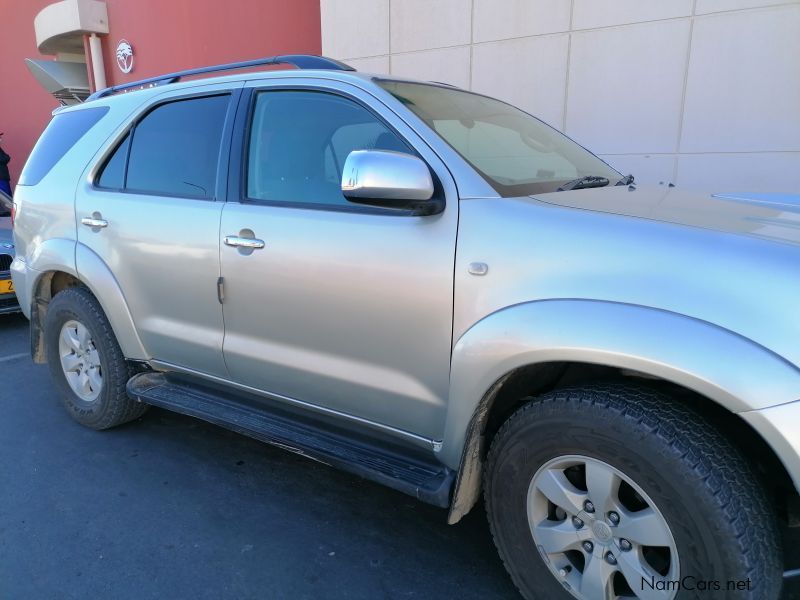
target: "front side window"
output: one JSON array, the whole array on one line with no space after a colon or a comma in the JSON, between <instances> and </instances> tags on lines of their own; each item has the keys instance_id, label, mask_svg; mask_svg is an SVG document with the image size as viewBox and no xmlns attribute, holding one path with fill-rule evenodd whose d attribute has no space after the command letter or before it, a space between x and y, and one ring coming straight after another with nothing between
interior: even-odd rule
<instances>
[{"instance_id":1,"label":"front side window","mask_svg":"<svg viewBox=\"0 0 800 600\"><path fill-rule=\"evenodd\" d=\"M550 126L530 115L506 103L481 95L443 86L378 79L379 84L419 117L474 167L501 196L511 197L556 191L559 187L575 179L591 176L605 177L612 184L620 180L621 175L597 157Z\"/></svg>"},{"instance_id":2,"label":"front side window","mask_svg":"<svg viewBox=\"0 0 800 600\"><path fill-rule=\"evenodd\" d=\"M246 193L248 199L282 203L351 206L341 192L341 177L347 155L354 150L377 149L411 153L409 146L371 112L354 101L332 94L322 92L281 90L260 92L256 98L248 147Z\"/></svg>"},{"instance_id":3,"label":"front side window","mask_svg":"<svg viewBox=\"0 0 800 600\"><path fill-rule=\"evenodd\" d=\"M229 95L214 96L174 101L160 105L148 113L120 143L103 168L97 181L99 187L117 189L140 193L210 199L214 196L223 129L229 102Z\"/></svg>"}]
</instances>

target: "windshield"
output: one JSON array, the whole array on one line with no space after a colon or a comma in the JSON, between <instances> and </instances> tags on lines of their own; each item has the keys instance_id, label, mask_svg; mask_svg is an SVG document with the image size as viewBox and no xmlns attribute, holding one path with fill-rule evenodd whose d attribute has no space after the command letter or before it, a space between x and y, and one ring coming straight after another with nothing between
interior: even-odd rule
<instances>
[{"instance_id":1,"label":"windshield","mask_svg":"<svg viewBox=\"0 0 800 600\"><path fill-rule=\"evenodd\" d=\"M394 96L424 121L480 173L489 184L503 197L511 197L552 192L569 183L564 189L571 189L577 179L588 177L604 178L613 186L623 177L603 161L544 122L506 103L481 95L440 85L384 80L376 80L378 84Z\"/></svg>"}]
</instances>

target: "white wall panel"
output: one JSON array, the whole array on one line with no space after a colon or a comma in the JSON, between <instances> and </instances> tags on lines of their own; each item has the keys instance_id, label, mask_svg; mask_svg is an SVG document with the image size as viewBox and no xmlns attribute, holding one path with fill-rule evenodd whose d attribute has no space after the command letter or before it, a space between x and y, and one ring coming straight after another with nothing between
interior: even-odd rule
<instances>
[{"instance_id":1,"label":"white wall panel","mask_svg":"<svg viewBox=\"0 0 800 600\"><path fill-rule=\"evenodd\" d=\"M573 34L570 63L566 125L567 132L598 153L667 153L676 151L679 132L680 114L689 38L689 20L675 20L604 29Z\"/></svg>"},{"instance_id":2,"label":"white wall panel","mask_svg":"<svg viewBox=\"0 0 800 600\"><path fill-rule=\"evenodd\" d=\"M474 0L474 42L479 42L569 31L570 23L571 0Z\"/></svg>"},{"instance_id":3,"label":"white wall panel","mask_svg":"<svg viewBox=\"0 0 800 600\"><path fill-rule=\"evenodd\" d=\"M573 29L595 28L680 17L690 16L692 9L692 0L574 0Z\"/></svg>"},{"instance_id":4,"label":"white wall panel","mask_svg":"<svg viewBox=\"0 0 800 600\"><path fill-rule=\"evenodd\" d=\"M681 152L711 152L789 150L800 150L800 5L754 11L740 11L697 18L694 27L691 59L689 68Z\"/></svg>"},{"instance_id":5,"label":"white wall panel","mask_svg":"<svg viewBox=\"0 0 800 600\"><path fill-rule=\"evenodd\" d=\"M472 89L511 103L531 113L559 129L563 127L567 55L568 47L568 34L518 39L476 45L473 50L472 65ZM526 58L523 65L518 61L521 56Z\"/></svg>"},{"instance_id":6,"label":"white wall panel","mask_svg":"<svg viewBox=\"0 0 800 600\"><path fill-rule=\"evenodd\" d=\"M697 189L800 193L796 175L800 170L800 0L321 0L323 53L346 60L362 72L383 72L450 83L509 101L561 129L626 173L631 171L642 184L666 181Z\"/></svg>"},{"instance_id":7,"label":"white wall panel","mask_svg":"<svg viewBox=\"0 0 800 600\"><path fill-rule=\"evenodd\" d=\"M389 54L389 0L321 0L320 8L321 12L322 49L324 55L342 59Z\"/></svg>"}]
</instances>

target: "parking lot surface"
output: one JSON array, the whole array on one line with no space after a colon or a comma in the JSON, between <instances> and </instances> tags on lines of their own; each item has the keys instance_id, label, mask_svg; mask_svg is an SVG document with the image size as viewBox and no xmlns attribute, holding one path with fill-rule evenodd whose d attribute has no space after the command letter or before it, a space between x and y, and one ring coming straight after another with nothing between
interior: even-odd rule
<instances>
[{"instance_id":1,"label":"parking lot surface","mask_svg":"<svg viewBox=\"0 0 800 600\"><path fill-rule=\"evenodd\" d=\"M481 507L455 527L446 525L446 511L420 503L409 497L326 466L187 417L152 408L140 421L100 433L73 423L59 404L46 367L30 361L27 320L13 315L0 320L0 368L3 374L0 396L0 599L119 598L515 598L515 592L495 552Z\"/></svg>"},{"instance_id":2,"label":"parking lot surface","mask_svg":"<svg viewBox=\"0 0 800 600\"><path fill-rule=\"evenodd\" d=\"M30 362L27 321L19 315L0 318L0 411L0 597L4 599L101 598L361 598L478 599L518 597L495 552L481 506L454 527L446 524L446 511L422 504L407 496L194 419L152 408L141 420L110 431L94 432L73 423L59 404L46 367ZM792 564L800 566L795 532L786 539ZM785 598L800 599L800 580L788 583Z\"/></svg>"}]
</instances>

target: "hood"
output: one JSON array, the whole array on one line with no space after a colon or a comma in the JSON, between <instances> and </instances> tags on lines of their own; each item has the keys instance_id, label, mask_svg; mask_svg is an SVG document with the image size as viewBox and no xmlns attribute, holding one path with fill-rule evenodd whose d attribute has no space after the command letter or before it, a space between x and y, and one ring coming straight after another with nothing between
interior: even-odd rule
<instances>
[{"instance_id":1,"label":"hood","mask_svg":"<svg viewBox=\"0 0 800 600\"><path fill-rule=\"evenodd\" d=\"M740 193L709 194L659 186L641 186L637 185L582 189L544 194L533 196L538 201L561 206L641 218L784 242L800 245L800 195L776 194L750 194Z\"/></svg>"}]
</instances>

